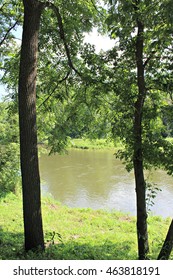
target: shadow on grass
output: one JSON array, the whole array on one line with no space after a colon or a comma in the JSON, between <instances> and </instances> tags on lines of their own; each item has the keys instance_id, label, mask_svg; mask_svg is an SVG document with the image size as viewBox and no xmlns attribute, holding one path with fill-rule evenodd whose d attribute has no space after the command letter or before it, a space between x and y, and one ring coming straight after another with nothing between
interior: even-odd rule
<instances>
[{"instance_id":1,"label":"shadow on grass","mask_svg":"<svg viewBox=\"0 0 173 280\"><path fill-rule=\"evenodd\" d=\"M20 259L20 254L22 254L24 252L23 247L24 242L24 238L22 233L17 233L4 232L0 226L0 259L3 260Z\"/></svg>"},{"instance_id":2,"label":"shadow on grass","mask_svg":"<svg viewBox=\"0 0 173 280\"><path fill-rule=\"evenodd\" d=\"M129 242L115 243L115 244L107 240L104 241L103 244L97 244L96 239L94 244L84 243L73 240L64 243L60 241L56 244L49 242L46 244L46 248L44 252L39 251L33 252L34 251L25 252L23 246L24 242L24 238L22 233L17 233L4 232L0 228L0 259L3 260L64 260L103 260L126 259L135 259L136 256L133 255L134 251L132 247L133 245Z\"/></svg>"},{"instance_id":3,"label":"shadow on grass","mask_svg":"<svg viewBox=\"0 0 173 280\"><path fill-rule=\"evenodd\" d=\"M0 189L0 199L4 199L6 197L9 192L10 194L10 191L8 192Z\"/></svg>"},{"instance_id":4,"label":"shadow on grass","mask_svg":"<svg viewBox=\"0 0 173 280\"><path fill-rule=\"evenodd\" d=\"M50 259L54 259L75 260L114 260L131 259L136 257L129 254L127 254L131 251L130 242L122 242L121 244L117 243L113 243L107 240L102 244L97 244L99 245L94 244L84 243L82 244L75 241L67 242L66 244L52 245L47 248L47 255L48 255Z\"/></svg>"}]
</instances>

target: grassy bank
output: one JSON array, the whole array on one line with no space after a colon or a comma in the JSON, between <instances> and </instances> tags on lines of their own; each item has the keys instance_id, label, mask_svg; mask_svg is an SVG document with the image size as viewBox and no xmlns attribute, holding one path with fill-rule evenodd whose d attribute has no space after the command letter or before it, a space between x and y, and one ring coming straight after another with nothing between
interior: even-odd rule
<instances>
[{"instance_id":1,"label":"grassy bank","mask_svg":"<svg viewBox=\"0 0 173 280\"><path fill-rule=\"evenodd\" d=\"M114 147L114 146L113 142L109 141L105 139L97 139L93 140L87 139L71 139L69 144L68 148L72 148L85 149L113 149Z\"/></svg>"},{"instance_id":2,"label":"grassy bank","mask_svg":"<svg viewBox=\"0 0 173 280\"><path fill-rule=\"evenodd\" d=\"M115 145L113 142L106 139L94 139L94 140L83 138L77 139L69 138L68 143L65 149L68 151L70 149L74 149L93 150L112 150L115 152L120 149L122 149L123 145L119 142L118 141ZM46 154L50 152L50 147L49 147L47 142L43 142L45 143L41 143L38 145L39 149L39 154Z\"/></svg>"},{"instance_id":3,"label":"grassy bank","mask_svg":"<svg viewBox=\"0 0 173 280\"><path fill-rule=\"evenodd\" d=\"M36 253L30 252L26 254L23 250L23 242L22 201L22 200L11 194L0 200L0 259L88 259L136 259L137 255L136 229L135 218L122 213L112 212L110 213L102 210L80 209L72 209L62 205L55 201L49 198L44 198L42 202L42 207L44 228L46 248L45 253ZM150 255L151 259L156 259L169 225L170 219L163 220L159 217L149 217Z\"/></svg>"},{"instance_id":4,"label":"grassy bank","mask_svg":"<svg viewBox=\"0 0 173 280\"><path fill-rule=\"evenodd\" d=\"M68 143L65 149L68 151L68 150L73 149L92 150L111 150L115 151L123 147L122 146L120 143L117 143L115 146L113 142L109 141L106 139L98 139L92 140L83 138L79 139L75 139L69 138ZM48 154L50 151L50 147L49 147L47 142L43 143L41 143L38 145L39 149L39 154Z\"/></svg>"}]
</instances>

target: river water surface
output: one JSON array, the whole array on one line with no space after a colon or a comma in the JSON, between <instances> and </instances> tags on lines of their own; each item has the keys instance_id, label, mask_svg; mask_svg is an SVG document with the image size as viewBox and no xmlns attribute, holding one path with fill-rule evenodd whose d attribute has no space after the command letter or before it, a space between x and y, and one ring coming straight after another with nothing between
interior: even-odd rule
<instances>
[{"instance_id":1,"label":"river water surface","mask_svg":"<svg viewBox=\"0 0 173 280\"><path fill-rule=\"evenodd\" d=\"M133 215L136 215L135 189L133 172L128 173L121 161L115 158L113 151L83 150L79 150L70 150L68 155L54 155L52 156L42 155L40 159L40 167L42 183L42 191L44 195L49 194L62 203L71 207L85 207L95 209L117 210L129 213ZM151 210L154 215L161 215L164 217L173 216L173 178L167 175L164 171L159 170L157 171L153 171L152 174L148 174L151 181L155 183L157 187L162 189L162 191L158 193L154 201L155 203Z\"/></svg>"}]
</instances>

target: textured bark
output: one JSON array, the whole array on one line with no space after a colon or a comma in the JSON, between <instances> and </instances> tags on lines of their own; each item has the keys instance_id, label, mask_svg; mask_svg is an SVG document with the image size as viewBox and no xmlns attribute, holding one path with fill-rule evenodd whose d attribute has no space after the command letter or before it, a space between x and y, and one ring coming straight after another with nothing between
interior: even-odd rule
<instances>
[{"instance_id":1,"label":"textured bark","mask_svg":"<svg viewBox=\"0 0 173 280\"><path fill-rule=\"evenodd\" d=\"M168 260L170 255L173 248L173 221L172 219L170 226L166 237L163 245L158 257L158 260Z\"/></svg>"},{"instance_id":2,"label":"textured bark","mask_svg":"<svg viewBox=\"0 0 173 280\"><path fill-rule=\"evenodd\" d=\"M142 140L142 112L146 94L144 73L143 56L143 47L144 41L143 37L144 27L141 21L137 20L138 32L136 42L136 55L137 75L138 93L137 100L134 107L135 111L134 116L134 158L133 162L134 166L135 181L136 187L137 214L137 227L138 249L138 255L139 259L146 259L149 248L148 242L147 223L146 199L146 186L144 177L143 166Z\"/></svg>"},{"instance_id":3,"label":"textured bark","mask_svg":"<svg viewBox=\"0 0 173 280\"><path fill-rule=\"evenodd\" d=\"M22 180L23 202L24 227L25 241L25 250L35 249L38 247L44 248L44 243L42 221L41 210L40 187L40 181L38 161L37 135L36 120L36 86L37 64L38 40L39 25L42 8L42 4L37 1L31 1L23 0L24 8L24 19L22 41L20 64L19 83L19 114L20 136L20 146L21 168Z\"/></svg>"}]
</instances>

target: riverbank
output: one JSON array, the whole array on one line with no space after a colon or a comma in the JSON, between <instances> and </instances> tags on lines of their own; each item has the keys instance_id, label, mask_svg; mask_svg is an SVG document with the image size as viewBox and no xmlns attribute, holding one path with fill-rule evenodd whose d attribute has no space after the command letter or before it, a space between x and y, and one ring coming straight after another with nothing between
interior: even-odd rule
<instances>
[{"instance_id":1,"label":"riverbank","mask_svg":"<svg viewBox=\"0 0 173 280\"><path fill-rule=\"evenodd\" d=\"M135 260L137 256L136 225L135 218L123 213L113 212L108 212L101 210L81 209L69 208L50 198L43 198L42 205L43 220L46 248L45 253L34 253L32 252L24 253L23 248L23 232L22 209L22 199L12 194L10 194L0 200L0 259L74 259L78 260L87 259L105 259ZM170 223L170 219L163 219L160 217L150 217L148 224L150 244L150 259L156 259L168 229Z\"/></svg>"},{"instance_id":2,"label":"riverbank","mask_svg":"<svg viewBox=\"0 0 173 280\"><path fill-rule=\"evenodd\" d=\"M114 149L115 147L113 142L106 139L96 139L92 140L88 139L70 139L69 143L68 148L87 149ZM118 143L117 146L119 145Z\"/></svg>"},{"instance_id":3,"label":"riverbank","mask_svg":"<svg viewBox=\"0 0 173 280\"><path fill-rule=\"evenodd\" d=\"M67 150L72 149L92 150L117 150L123 147L122 146L120 143L116 143L116 145L115 146L113 142L106 139L94 139L94 140L83 138L78 139L70 138L69 138L67 147L66 148ZM44 154L50 152L50 148L46 142L45 143L41 143L39 144L39 148L40 154Z\"/></svg>"}]
</instances>

